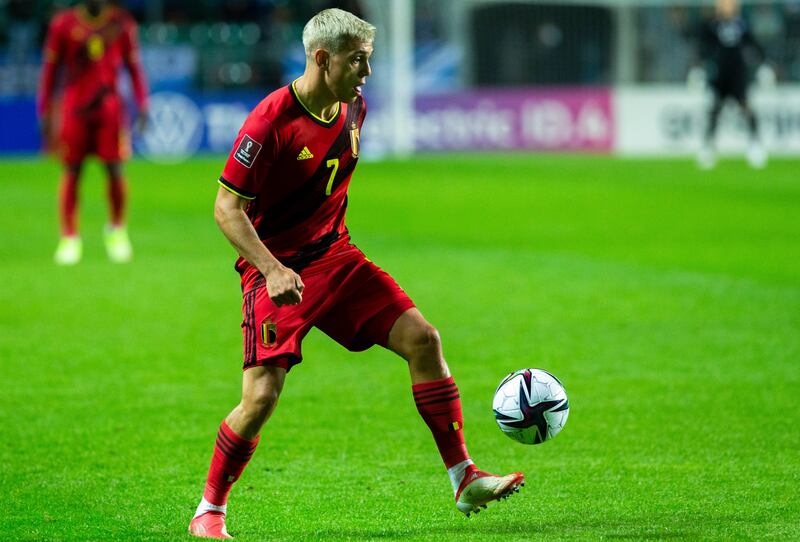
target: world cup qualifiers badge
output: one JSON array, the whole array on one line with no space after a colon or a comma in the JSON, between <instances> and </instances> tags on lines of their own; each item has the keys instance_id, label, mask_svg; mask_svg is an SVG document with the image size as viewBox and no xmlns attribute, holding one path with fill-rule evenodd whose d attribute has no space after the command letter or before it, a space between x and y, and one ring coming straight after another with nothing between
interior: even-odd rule
<instances>
[{"instance_id":1,"label":"world cup qualifiers badge","mask_svg":"<svg viewBox=\"0 0 800 542\"><path fill-rule=\"evenodd\" d=\"M240 143L234 155L235 159L247 168L251 168L256 158L262 147L259 143L253 140L249 135L245 134Z\"/></svg>"}]
</instances>

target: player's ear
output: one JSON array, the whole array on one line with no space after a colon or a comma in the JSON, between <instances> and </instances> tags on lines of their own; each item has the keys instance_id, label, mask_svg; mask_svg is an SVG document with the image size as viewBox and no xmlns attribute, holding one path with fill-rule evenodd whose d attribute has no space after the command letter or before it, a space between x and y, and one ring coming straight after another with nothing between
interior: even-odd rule
<instances>
[{"instance_id":1,"label":"player's ear","mask_svg":"<svg viewBox=\"0 0 800 542\"><path fill-rule=\"evenodd\" d=\"M328 69L330 60L330 55L327 50L321 49L317 49L314 54L315 62L318 67L322 69Z\"/></svg>"}]
</instances>

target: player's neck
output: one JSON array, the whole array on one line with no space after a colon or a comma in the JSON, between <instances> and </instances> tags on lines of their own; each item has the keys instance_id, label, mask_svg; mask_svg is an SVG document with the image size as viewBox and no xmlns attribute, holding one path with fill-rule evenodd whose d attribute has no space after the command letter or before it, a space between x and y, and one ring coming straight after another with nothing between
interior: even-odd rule
<instances>
[{"instance_id":1,"label":"player's neck","mask_svg":"<svg viewBox=\"0 0 800 542\"><path fill-rule=\"evenodd\" d=\"M305 73L294 82L294 88L297 96L307 110L316 116L326 121L331 119L339 112L339 102L336 97L332 94L322 80L315 80L309 73Z\"/></svg>"},{"instance_id":2,"label":"player's neck","mask_svg":"<svg viewBox=\"0 0 800 542\"><path fill-rule=\"evenodd\" d=\"M83 17L88 21L93 23L101 19L104 14L105 16L106 6L98 6L91 4L79 4L78 7L79 12L82 12Z\"/></svg>"},{"instance_id":3,"label":"player's neck","mask_svg":"<svg viewBox=\"0 0 800 542\"><path fill-rule=\"evenodd\" d=\"M86 2L82 5L85 7L86 12L90 17L94 18L98 18L104 10L104 6L93 2Z\"/></svg>"}]
</instances>

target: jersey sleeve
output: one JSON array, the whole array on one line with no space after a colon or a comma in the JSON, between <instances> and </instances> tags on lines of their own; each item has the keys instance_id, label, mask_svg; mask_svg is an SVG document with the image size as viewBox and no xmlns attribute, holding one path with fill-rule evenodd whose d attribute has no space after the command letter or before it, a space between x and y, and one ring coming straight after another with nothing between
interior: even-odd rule
<instances>
[{"instance_id":1,"label":"jersey sleeve","mask_svg":"<svg viewBox=\"0 0 800 542\"><path fill-rule=\"evenodd\" d=\"M759 42L755 37L752 31L747 24L744 29L743 36L742 40L745 45L750 47L754 51L756 56L759 63L766 61L766 55L764 50L762 46Z\"/></svg>"},{"instance_id":2,"label":"jersey sleeve","mask_svg":"<svg viewBox=\"0 0 800 542\"><path fill-rule=\"evenodd\" d=\"M122 43L122 51L124 63L130 74L135 98L139 111L146 110L148 106L147 99L147 85L140 57L140 50L138 40L138 28L135 21L130 17L126 17L123 24Z\"/></svg>"},{"instance_id":3,"label":"jersey sleeve","mask_svg":"<svg viewBox=\"0 0 800 542\"><path fill-rule=\"evenodd\" d=\"M50 23L47 33L43 51L43 61L40 85L37 98L37 111L40 116L45 113L51 100L55 85L56 75L59 64L63 57L63 46L61 17L56 17Z\"/></svg>"},{"instance_id":4,"label":"jersey sleeve","mask_svg":"<svg viewBox=\"0 0 800 542\"><path fill-rule=\"evenodd\" d=\"M707 21L703 21L698 26L696 33L696 44L695 49L697 58L696 59L697 63L707 62L713 48L713 44L714 38L711 23Z\"/></svg>"},{"instance_id":5,"label":"jersey sleeve","mask_svg":"<svg viewBox=\"0 0 800 542\"><path fill-rule=\"evenodd\" d=\"M241 129L230 153L219 181L224 188L241 197L250 200L255 199L261 189L261 185L268 176L277 155L278 143L276 131L272 123L255 113L251 113Z\"/></svg>"}]
</instances>

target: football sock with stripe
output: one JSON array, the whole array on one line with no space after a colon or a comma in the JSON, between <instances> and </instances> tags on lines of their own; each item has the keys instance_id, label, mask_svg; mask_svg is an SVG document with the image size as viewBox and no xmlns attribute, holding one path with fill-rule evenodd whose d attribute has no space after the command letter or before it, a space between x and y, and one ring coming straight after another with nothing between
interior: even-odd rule
<instances>
[{"instance_id":1,"label":"football sock with stripe","mask_svg":"<svg viewBox=\"0 0 800 542\"><path fill-rule=\"evenodd\" d=\"M59 212L61 235L64 237L77 235L77 219L78 197L78 174L72 171L68 170L63 175L59 192Z\"/></svg>"},{"instance_id":2,"label":"football sock with stripe","mask_svg":"<svg viewBox=\"0 0 800 542\"><path fill-rule=\"evenodd\" d=\"M113 177L110 176L108 180L108 196L110 212L110 222L112 226L117 227L124 225L124 215L126 206L127 186L126 180L123 176Z\"/></svg>"},{"instance_id":3,"label":"football sock with stripe","mask_svg":"<svg viewBox=\"0 0 800 542\"><path fill-rule=\"evenodd\" d=\"M223 420L218 433L202 501L198 507L195 517L209 511L219 511L224 512L230 490L243 471L253 454L260 438L258 437L251 441L246 440L238 436Z\"/></svg>"},{"instance_id":4,"label":"football sock with stripe","mask_svg":"<svg viewBox=\"0 0 800 542\"><path fill-rule=\"evenodd\" d=\"M412 389L417 408L421 416L430 429L444 463L454 483L453 477L458 478L458 484L463 476L464 469L471 463L463 437L463 418L459 392L452 377L415 384Z\"/></svg>"}]
</instances>

